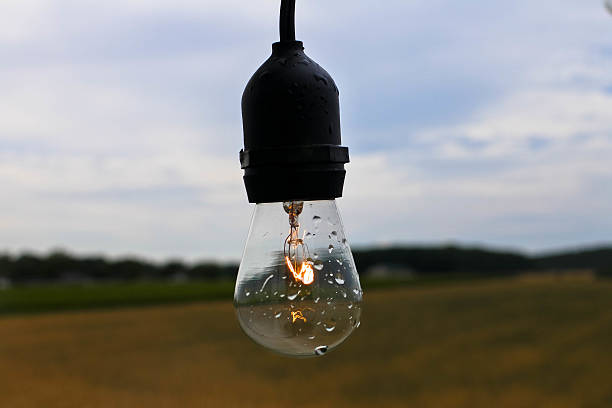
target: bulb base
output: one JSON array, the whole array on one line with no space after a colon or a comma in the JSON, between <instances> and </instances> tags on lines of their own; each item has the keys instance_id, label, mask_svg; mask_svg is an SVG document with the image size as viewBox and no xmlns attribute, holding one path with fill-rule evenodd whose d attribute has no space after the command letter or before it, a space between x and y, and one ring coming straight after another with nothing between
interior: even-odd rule
<instances>
[{"instance_id":1,"label":"bulb base","mask_svg":"<svg viewBox=\"0 0 612 408\"><path fill-rule=\"evenodd\" d=\"M329 200L341 197L345 176L344 164L349 162L348 148L341 146L339 91L331 76L305 54L302 42L291 41L274 43L272 55L251 78L243 94L242 105L244 136L244 148L240 153L241 166L245 171L244 179L249 201L253 203L262 203L298 200L308 201L319 200Z\"/></svg>"}]
</instances>

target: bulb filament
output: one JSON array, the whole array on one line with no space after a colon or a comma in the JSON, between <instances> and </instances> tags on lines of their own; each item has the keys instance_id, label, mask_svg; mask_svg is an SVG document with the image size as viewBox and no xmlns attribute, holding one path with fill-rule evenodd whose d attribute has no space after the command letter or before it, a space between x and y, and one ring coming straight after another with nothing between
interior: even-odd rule
<instances>
[{"instance_id":1,"label":"bulb filament","mask_svg":"<svg viewBox=\"0 0 612 408\"><path fill-rule=\"evenodd\" d=\"M294 266L288 256L286 256L286 263L294 278L295 279L302 282L307 285L313 284L314 280L314 271L311 264L307 261L302 262L299 272L297 272Z\"/></svg>"},{"instance_id":2,"label":"bulb filament","mask_svg":"<svg viewBox=\"0 0 612 408\"><path fill-rule=\"evenodd\" d=\"M289 215L290 232L285 241L284 248L284 252L286 263L294 279L308 285L314 283L314 272L312 262L308 260L308 249L303 240L299 238L299 216L303 209L303 202L286 202L283 207Z\"/></svg>"}]
</instances>

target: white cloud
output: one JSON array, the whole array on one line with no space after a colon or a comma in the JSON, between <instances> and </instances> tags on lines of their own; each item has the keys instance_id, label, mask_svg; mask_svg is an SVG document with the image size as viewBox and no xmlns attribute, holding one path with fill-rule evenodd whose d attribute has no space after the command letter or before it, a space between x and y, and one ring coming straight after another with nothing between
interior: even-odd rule
<instances>
[{"instance_id":1,"label":"white cloud","mask_svg":"<svg viewBox=\"0 0 612 408\"><path fill-rule=\"evenodd\" d=\"M241 250L242 240L247 231L250 210L245 201L239 169L224 159L184 152L179 155L169 154L160 156L98 159L85 156L60 156L4 154L0 156L0 182L3 186L3 199L0 203L0 241L12 249L34 248L43 249L58 245L85 252L137 253L156 258L182 255L193 259L214 256L223 258L234 257Z\"/></svg>"},{"instance_id":2,"label":"white cloud","mask_svg":"<svg viewBox=\"0 0 612 408\"><path fill-rule=\"evenodd\" d=\"M510 96L499 104L478 114L474 120L460 125L423 131L417 136L417 140L438 145L442 157L450 159L468 158L476 153L480 158L491 157L501 157L519 153L528 150L529 142L534 139L544 140L554 143L569 143L581 134L585 137L612 135L612 122L609 117L612 106L612 95L597 91L590 91L546 89L521 91ZM474 149L464 143L465 140L480 142L485 146L474 153Z\"/></svg>"},{"instance_id":3,"label":"white cloud","mask_svg":"<svg viewBox=\"0 0 612 408\"><path fill-rule=\"evenodd\" d=\"M608 80L592 76L591 80L600 86L577 86L570 81L554 86L532 82L528 88L515 90L494 105L481 110L463 123L452 126L433 127L408 136L414 140L416 148L355 158L352 171L357 176L349 180L346 204L350 224L359 225L358 242L368 242L369 237L385 242L432 240L468 240L540 249L591 241L608 241L610 237L600 231L589 231L588 225L611 225L607 222L612 191L607 187L612 180L612 116L612 94L602 91ZM559 230L559 223L563 224L563 232L551 237L551 231Z\"/></svg>"}]
</instances>

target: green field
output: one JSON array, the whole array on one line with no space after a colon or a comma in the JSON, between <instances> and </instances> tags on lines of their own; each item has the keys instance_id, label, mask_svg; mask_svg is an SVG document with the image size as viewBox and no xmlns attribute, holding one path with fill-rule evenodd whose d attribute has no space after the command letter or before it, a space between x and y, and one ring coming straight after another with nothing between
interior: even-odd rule
<instances>
[{"instance_id":1,"label":"green field","mask_svg":"<svg viewBox=\"0 0 612 408\"><path fill-rule=\"evenodd\" d=\"M143 281L145 282L78 285L55 285L19 286L5 290L0 290L0 315L13 314L26 314L76 310L102 309L210 301L231 300L234 292L234 281L198 281L186 283L171 283L160 281ZM432 277L424 277L417 279L372 280L364 282L364 288L369 289L377 289L401 286L416 286L438 284L447 284L476 279L483 279L482 277L465 275L453 276L437 275Z\"/></svg>"},{"instance_id":2,"label":"green field","mask_svg":"<svg viewBox=\"0 0 612 408\"><path fill-rule=\"evenodd\" d=\"M69 310L98 309L103 309L134 306L141 306L229 299L233 298L234 282L222 281L220 282L200 282L173 284L161 282L145 282L87 285L28 286L11 288L0 292L0 314L35 313Z\"/></svg>"},{"instance_id":3,"label":"green field","mask_svg":"<svg viewBox=\"0 0 612 408\"><path fill-rule=\"evenodd\" d=\"M230 301L107 310L0 316L0 405L4 407L430 407L612 407L612 281L585 281L507 279L503 280L428 285L366 292L361 326L345 345L321 359L291 360L268 353L250 342L240 331ZM149 301L160 295L142 297Z\"/></svg>"}]
</instances>

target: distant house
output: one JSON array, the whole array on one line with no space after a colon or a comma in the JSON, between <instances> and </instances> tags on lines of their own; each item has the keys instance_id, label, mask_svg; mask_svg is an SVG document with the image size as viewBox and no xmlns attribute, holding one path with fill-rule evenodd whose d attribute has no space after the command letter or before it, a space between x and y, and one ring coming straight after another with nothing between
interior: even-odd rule
<instances>
[{"instance_id":1,"label":"distant house","mask_svg":"<svg viewBox=\"0 0 612 408\"><path fill-rule=\"evenodd\" d=\"M0 277L0 290L5 290L10 288L11 286L11 280L5 277Z\"/></svg>"},{"instance_id":2,"label":"distant house","mask_svg":"<svg viewBox=\"0 0 612 408\"><path fill-rule=\"evenodd\" d=\"M367 277L382 279L380 278L412 278L416 276L416 273L414 269L404 266L400 265L388 264L378 264L369 268L366 272Z\"/></svg>"}]
</instances>

